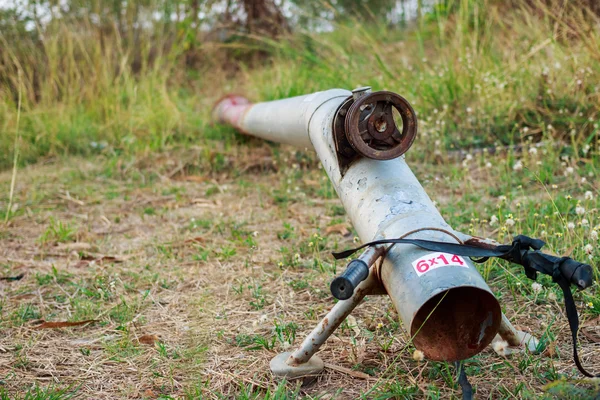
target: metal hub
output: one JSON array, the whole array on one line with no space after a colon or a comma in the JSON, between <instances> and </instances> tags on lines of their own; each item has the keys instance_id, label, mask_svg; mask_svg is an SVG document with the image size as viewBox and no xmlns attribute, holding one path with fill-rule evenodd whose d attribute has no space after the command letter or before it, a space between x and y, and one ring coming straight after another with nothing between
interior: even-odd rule
<instances>
[{"instance_id":1,"label":"metal hub","mask_svg":"<svg viewBox=\"0 0 600 400\"><path fill-rule=\"evenodd\" d=\"M345 117L344 129L348 142L357 153L369 158L381 160L393 159L402 155L410 148L417 134L417 120L413 109L406 99L397 94L386 91L381 91L363 95L357 98L349 108ZM398 111L402 119L402 133L397 127L394 118L393 107Z\"/></svg>"}]
</instances>

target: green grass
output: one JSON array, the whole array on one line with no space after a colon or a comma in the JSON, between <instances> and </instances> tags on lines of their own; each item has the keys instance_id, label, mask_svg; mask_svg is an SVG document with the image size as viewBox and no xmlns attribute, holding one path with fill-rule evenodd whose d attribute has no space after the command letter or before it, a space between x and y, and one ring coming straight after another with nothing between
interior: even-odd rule
<instances>
[{"instance_id":1,"label":"green grass","mask_svg":"<svg viewBox=\"0 0 600 400\"><path fill-rule=\"evenodd\" d=\"M0 388L0 399L3 400L65 400L75 398L77 398L77 393L78 389L64 388L54 388L53 386L41 387L34 385L33 387L29 388L23 393L15 397L12 396L1 387Z\"/></svg>"},{"instance_id":2,"label":"green grass","mask_svg":"<svg viewBox=\"0 0 600 400\"><path fill-rule=\"evenodd\" d=\"M63 223L62 221L58 221L51 217L49 221L48 227L44 233L40 236L39 240L41 244L52 243L60 243L71 242L75 240L76 233L74 228L67 223Z\"/></svg>"}]
</instances>

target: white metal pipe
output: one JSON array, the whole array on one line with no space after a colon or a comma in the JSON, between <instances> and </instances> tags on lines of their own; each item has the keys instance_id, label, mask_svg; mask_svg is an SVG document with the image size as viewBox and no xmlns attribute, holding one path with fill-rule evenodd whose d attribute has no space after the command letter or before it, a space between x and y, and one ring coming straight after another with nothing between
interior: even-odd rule
<instances>
[{"instance_id":1,"label":"white metal pipe","mask_svg":"<svg viewBox=\"0 0 600 400\"><path fill-rule=\"evenodd\" d=\"M308 128L310 121L316 110L328 102L328 108L334 107L334 111L341 102L352 93L341 89L333 89L326 91L274 101L251 104L239 96L229 96L223 99L216 105L215 110L216 117L222 122L226 122L246 133L270 141L292 145L304 149L309 149L313 147L309 135Z\"/></svg>"},{"instance_id":2,"label":"white metal pipe","mask_svg":"<svg viewBox=\"0 0 600 400\"><path fill-rule=\"evenodd\" d=\"M244 132L269 140L307 148L311 143L318 156L362 242L385 238L397 238L419 229L411 238L456 242L454 231L444 220L402 157L385 161L359 157L342 174L332 131L334 116L341 104L352 94L348 91L335 89L284 100L240 106L231 105L226 98L216 108L219 118L234 125ZM497 332L501 321L500 306L491 291L470 260L458 256L454 262L451 255L430 252L411 245L396 245L389 250L381 268L380 277L409 333L413 336L415 345L430 359L450 361L464 359L476 354L489 344Z\"/></svg>"}]
</instances>

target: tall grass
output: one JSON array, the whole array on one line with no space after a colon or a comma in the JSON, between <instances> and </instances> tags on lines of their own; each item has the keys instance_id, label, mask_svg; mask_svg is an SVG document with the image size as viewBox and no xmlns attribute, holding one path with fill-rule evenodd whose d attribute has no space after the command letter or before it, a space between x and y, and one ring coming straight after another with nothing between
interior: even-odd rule
<instances>
[{"instance_id":1,"label":"tall grass","mask_svg":"<svg viewBox=\"0 0 600 400\"><path fill-rule=\"evenodd\" d=\"M141 53L154 53L152 65L143 57L135 75L131 58L131 49L123 48L117 30L107 35L110 40L103 40L101 32L96 31L91 25L71 25L67 22L56 22L45 31L43 40L30 39L27 47L20 42L18 47L8 42L3 43L6 49L4 65L9 67L4 73L6 82L0 93L0 113L1 129L6 133L15 122L14 93L10 89L19 73L23 76L24 97L21 129L23 138L22 157L23 162L35 162L39 157L70 153L88 154L109 145L117 149L128 149L139 140L157 146L164 145L175 132L180 120L180 112L175 100L178 95L174 87L169 87L167 80L173 75L174 61L171 56L178 50L171 48L168 54L160 54L161 43L156 43L152 37L140 38ZM6 134L0 137L0 149L5 149L13 140ZM1 152L0 165L6 166L10 152Z\"/></svg>"},{"instance_id":2,"label":"tall grass","mask_svg":"<svg viewBox=\"0 0 600 400\"><path fill-rule=\"evenodd\" d=\"M87 155L100 152L122 154L155 151L182 144L201 144L219 135L210 124L210 109L215 99L226 91L242 92L256 100L280 98L335 87L351 88L362 84L395 91L411 100L420 118L424 143L439 143L438 149L517 143L526 140L566 139L578 152L595 147L600 115L600 27L598 16L583 9L550 7L540 1L507 9L502 2L486 0L449 0L424 17L422 23L400 30L353 20L337 26L332 33L298 32L287 38L244 37L242 41L211 42L197 36L184 26L173 29L139 30L135 37L123 37L118 28L103 25L101 29L86 18L56 20L40 32L12 41L0 32L0 123L0 168L11 167L17 111L16 82L19 70L23 78L23 99L20 130L22 136L20 163L32 163L45 158L75 153ZM258 48L260 56L249 56Z\"/></svg>"}]
</instances>

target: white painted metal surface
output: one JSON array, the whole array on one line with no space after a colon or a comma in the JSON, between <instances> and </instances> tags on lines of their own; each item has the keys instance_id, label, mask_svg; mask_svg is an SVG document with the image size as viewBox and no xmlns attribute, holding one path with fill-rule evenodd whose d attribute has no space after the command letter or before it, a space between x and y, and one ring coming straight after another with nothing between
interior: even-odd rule
<instances>
[{"instance_id":1,"label":"white painted metal surface","mask_svg":"<svg viewBox=\"0 0 600 400\"><path fill-rule=\"evenodd\" d=\"M361 158L354 162L342 176L338 162L332 130L334 115L342 103L351 95L350 91L335 89L288 99L229 108L218 104L216 110L222 120L229 122L244 132L265 139L304 148L314 148L362 242L383 238L396 238L418 229L429 228L441 229L451 233L423 230L409 237L441 241L457 242L453 235L468 236L454 231L444 220L402 157L385 161ZM460 258L457 262L438 254L439 260L431 259L432 267L424 272L415 270L413 263L433 253L410 245L395 245L388 253L381 268L380 277L415 345L431 359L452 361L467 358L479 352L492 341L501 324L500 306L491 291L470 260ZM352 298L338 303L289 359L290 365L302 363L309 359L324 341L362 299L366 293L361 289ZM445 261L443 268L432 264ZM359 287L368 287L370 280ZM335 320L337 324L329 324L329 320Z\"/></svg>"}]
</instances>

